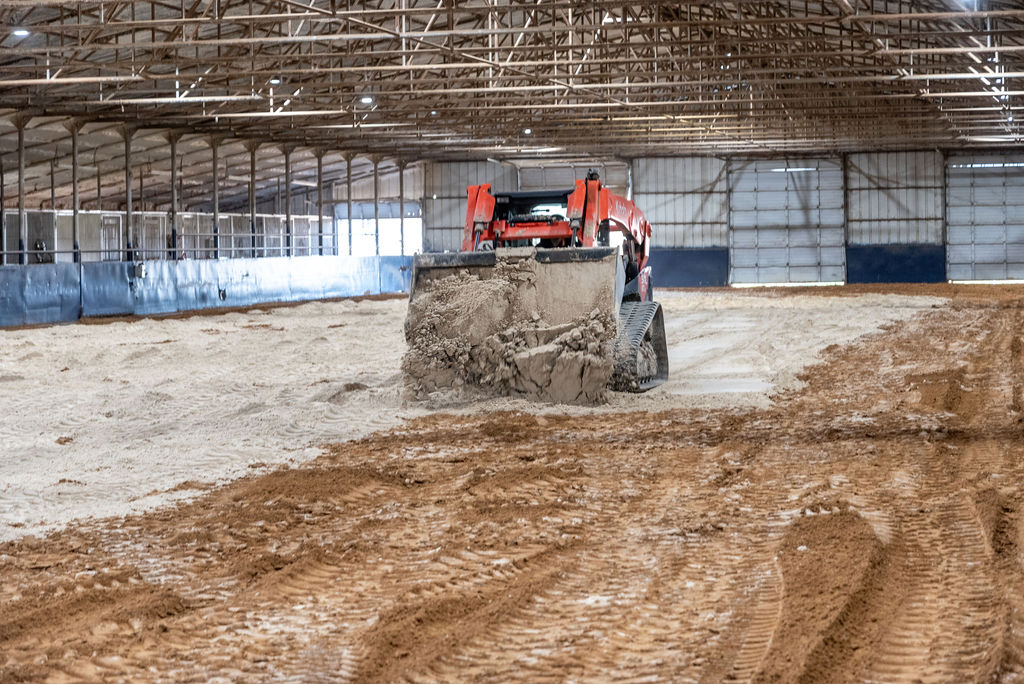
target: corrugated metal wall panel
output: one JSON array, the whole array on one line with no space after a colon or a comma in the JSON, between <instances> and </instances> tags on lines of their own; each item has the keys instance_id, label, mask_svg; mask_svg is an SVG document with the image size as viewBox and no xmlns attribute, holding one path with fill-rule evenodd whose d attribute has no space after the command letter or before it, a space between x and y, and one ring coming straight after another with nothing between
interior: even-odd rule
<instances>
[{"instance_id":1,"label":"corrugated metal wall panel","mask_svg":"<svg viewBox=\"0 0 1024 684\"><path fill-rule=\"evenodd\" d=\"M484 183L491 183L493 192L517 191L518 187L518 172L514 166L484 161L467 161L465 162L439 162L428 165L425 170L424 183L424 194L429 197L436 194L440 197L454 197L465 198L467 186Z\"/></svg>"},{"instance_id":2,"label":"corrugated metal wall panel","mask_svg":"<svg viewBox=\"0 0 1024 684\"><path fill-rule=\"evenodd\" d=\"M405 199L416 201L424 196L424 169L422 164L407 166L405 172ZM387 200L397 199L399 194L399 180L397 169L391 166L381 167L379 176L380 198ZM353 201L372 201L374 196L373 189L373 178L371 177L353 179ZM334 196L336 200L345 201L347 188L343 172L342 177L334 183ZM325 186L325 198L328 193ZM315 200L315 190L312 198Z\"/></svg>"},{"instance_id":3,"label":"corrugated metal wall panel","mask_svg":"<svg viewBox=\"0 0 1024 684\"><path fill-rule=\"evenodd\" d=\"M514 166L483 161L467 161L463 162L439 162L426 165L424 172L423 220L424 232L423 246L425 251L456 251L460 249L467 202L466 187L491 182L493 192L508 192L518 190L518 171Z\"/></svg>"},{"instance_id":4,"label":"corrugated metal wall panel","mask_svg":"<svg viewBox=\"0 0 1024 684\"><path fill-rule=\"evenodd\" d=\"M461 249L463 229L431 229L424 232L424 251L429 252L458 251Z\"/></svg>"},{"instance_id":5,"label":"corrugated metal wall panel","mask_svg":"<svg viewBox=\"0 0 1024 684\"><path fill-rule=\"evenodd\" d=\"M851 244L941 244L943 223L943 160L940 152L920 152L868 153L852 154L848 156L849 228L849 240Z\"/></svg>"},{"instance_id":6,"label":"corrugated metal wall panel","mask_svg":"<svg viewBox=\"0 0 1024 684\"><path fill-rule=\"evenodd\" d=\"M724 247L728 245L728 191L725 160L709 157L667 157L663 158L641 158L633 160L633 200L653 225L653 247L676 248L699 248Z\"/></svg>"},{"instance_id":7,"label":"corrugated metal wall panel","mask_svg":"<svg viewBox=\"0 0 1024 684\"><path fill-rule=\"evenodd\" d=\"M841 162L833 159L802 159L797 161L777 160L733 161L730 166L731 265L730 282L739 284L805 282L835 282L845 280L844 222Z\"/></svg>"},{"instance_id":8,"label":"corrugated metal wall panel","mask_svg":"<svg viewBox=\"0 0 1024 684\"><path fill-rule=\"evenodd\" d=\"M567 189L574 187L576 180L585 178L590 169L598 171L604 187L619 195L626 196L628 189L628 165L624 163L614 163L582 165L558 165L524 166L519 169L520 191Z\"/></svg>"},{"instance_id":9,"label":"corrugated metal wall panel","mask_svg":"<svg viewBox=\"0 0 1024 684\"><path fill-rule=\"evenodd\" d=\"M725 160L712 157L657 157L655 158L638 158L633 161L633 177L634 189L643 187L646 192L661 193L678 193L723 191L726 169Z\"/></svg>"},{"instance_id":10,"label":"corrugated metal wall panel","mask_svg":"<svg viewBox=\"0 0 1024 684\"><path fill-rule=\"evenodd\" d=\"M957 155L947 159L947 277L956 280L991 280L1024 278L1024 153L1010 153L998 155Z\"/></svg>"}]
</instances>

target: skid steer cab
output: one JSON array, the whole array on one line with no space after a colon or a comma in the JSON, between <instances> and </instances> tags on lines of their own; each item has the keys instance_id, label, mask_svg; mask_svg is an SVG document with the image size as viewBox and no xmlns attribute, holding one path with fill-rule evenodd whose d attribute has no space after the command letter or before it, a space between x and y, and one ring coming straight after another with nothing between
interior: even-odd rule
<instances>
[{"instance_id":1,"label":"skid steer cab","mask_svg":"<svg viewBox=\"0 0 1024 684\"><path fill-rule=\"evenodd\" d=\"M467 190L468 200L462 252L473 252L504 247L579 248L605 247L621 244L627 285L626 297L642 301L652 301L651 269L648 264L652 229L642 212L629 200L613 193L602 185L598 174L592 171L571 189L491 194L491 184L470 186Z\"/></svg>"}]
</instances>

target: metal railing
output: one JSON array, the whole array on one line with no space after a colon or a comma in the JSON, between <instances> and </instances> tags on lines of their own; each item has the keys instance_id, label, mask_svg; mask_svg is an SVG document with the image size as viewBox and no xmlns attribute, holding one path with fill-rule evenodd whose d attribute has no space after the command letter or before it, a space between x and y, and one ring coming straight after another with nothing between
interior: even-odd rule
<instances>
[{"instance_id":1,"label":"metal railing","mask_svg":"<svg viewBox=\"0 0 1024 684\"><path fill-rule=\"evenodd\" d=\"M212 214L190 212L178 213L173 222L168 212L132 212L132 231L127 231L124 212L79 211L78 245L74 241L73 212L69 210L26 210L24 230L18 223L18 212L7 209L5 213L4 229L0 234L0 264L24 264L87 261L122 261L267 257L348 254L348 229L342 233L340 250L335 218L323 216L323 232L319 231L320 221L316 215L291 216L290 231L286 227L286 216L271 214L220 214L216 231Z\"/></svg>"}]
</instances>

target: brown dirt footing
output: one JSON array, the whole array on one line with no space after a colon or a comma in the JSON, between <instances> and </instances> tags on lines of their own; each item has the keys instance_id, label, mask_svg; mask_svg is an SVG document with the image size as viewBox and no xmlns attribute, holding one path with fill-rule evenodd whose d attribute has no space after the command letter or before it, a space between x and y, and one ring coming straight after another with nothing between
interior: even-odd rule
<instances>
[{"instance_id":1,"label":"brown dirt footing","mask_svg":"<svg viewBox=\"0 0 1024 684\"><path fill-rule=\"evenodd\" d=\"M807 385L767 410L540 417L496 414L475 417L429 416L393 432L334 447L310 466L251 477L206 494L193 503L120 520L81 524L48 537L0 545L0 681L279 679L377 681L612 679L810 681L1019 681L1024 675L1024 424L1020 413L1024 314L1014 289L1001 294L973 294L831 354L806 374Z\"/></svg>"}]
</instances>

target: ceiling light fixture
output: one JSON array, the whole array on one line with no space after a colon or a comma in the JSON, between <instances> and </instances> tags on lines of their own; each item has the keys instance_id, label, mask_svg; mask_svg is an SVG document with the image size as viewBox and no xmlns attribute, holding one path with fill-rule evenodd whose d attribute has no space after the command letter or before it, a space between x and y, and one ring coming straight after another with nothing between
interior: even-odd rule
<instances>
[{"instance_id":1,"label":"ceiling light fixture","mask_svg":"<svg viewBox=\"0 0 1024 684\"><path fill-rule=\"evenodd\" d=\"M373 103L374 102L374 98L373 97L368 95L365 95L360 98L360 102L365 105L369 105Z\"/></svg>"},{"instance_id":2,"label":"ceiling light fixture","mask_svg":"<svg viewBox=\"0 0 1024 684\"><path fill-rule=\"evenodd\" d=\"M272 85L278 85L281 83L281 79L277 77L272 77L268 82Z\"/></svg>"},{"instance_id":3,"label":"ceiling light fixture","mask_svg":"<svg viewBox=\"0 0 1024 684\"><path fill-rule=\"evenodd\" d=\"M29 35L29 31L24 28L17 28L13 30L13 35L17 37L26 37Z\"/></svg>"},{"instance_id":4,"label":"ceiling light fixture","mask_svg":"<svg viewBox=\"0 0 1024 684\"><path fill-rule=\"evenodd\" d=\"M437 110L431 110L430 115L433 116L437 116L438 114Z\"/></svg>"},{"instance_id":5,"label":"ceiling light fixture","mask_svg":"<svg viewBox=\"0 0 1024 684\"><path fill-rule=\"evenodd\" d=\"M532 133L532 129L530 128L525 128L523 132L526 135L531 135Z\"/></svg>"}]
</instances>

